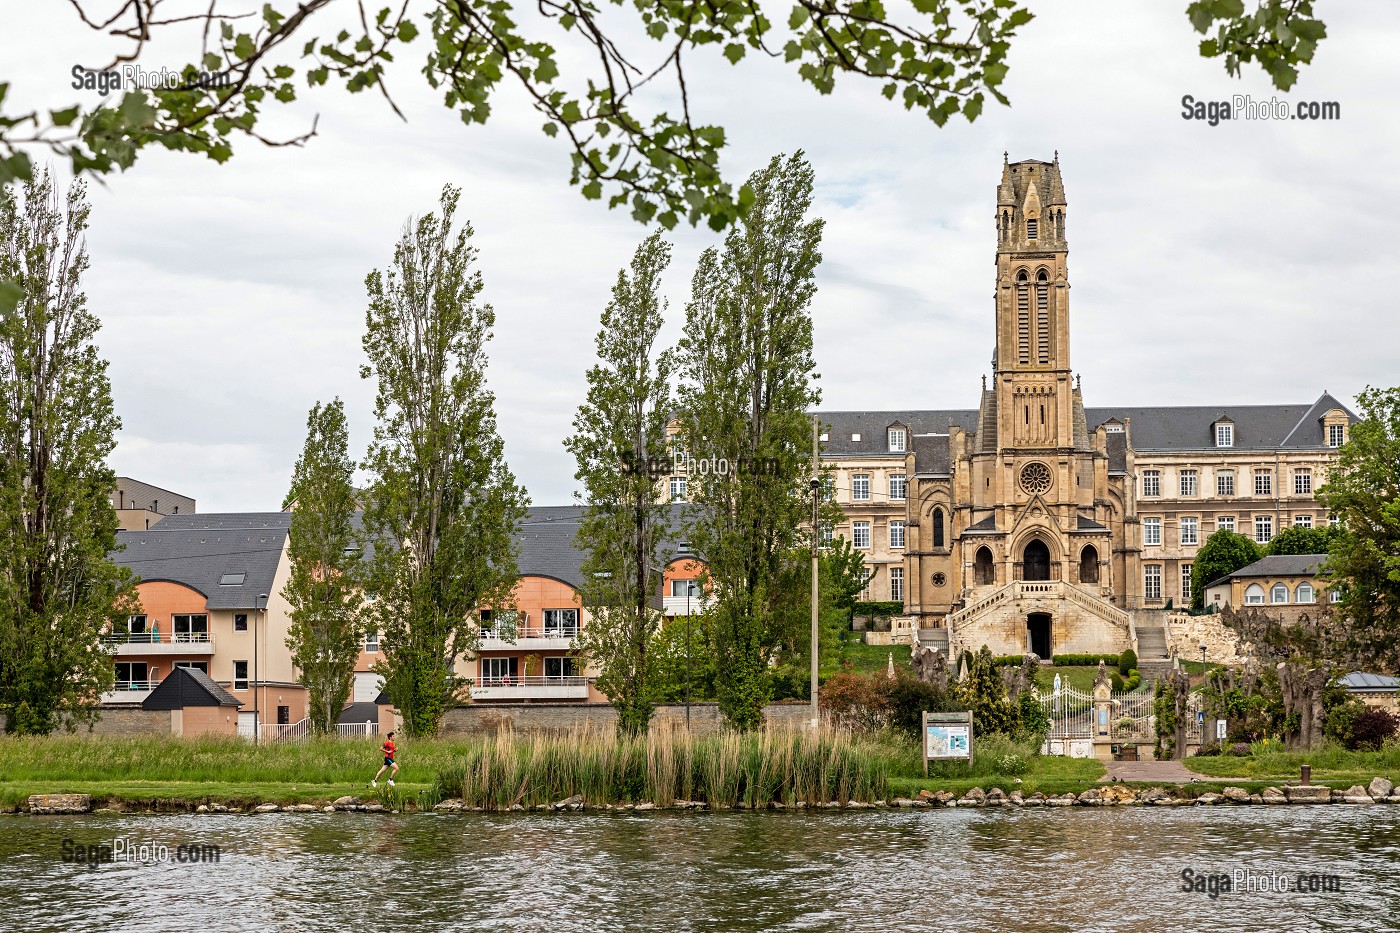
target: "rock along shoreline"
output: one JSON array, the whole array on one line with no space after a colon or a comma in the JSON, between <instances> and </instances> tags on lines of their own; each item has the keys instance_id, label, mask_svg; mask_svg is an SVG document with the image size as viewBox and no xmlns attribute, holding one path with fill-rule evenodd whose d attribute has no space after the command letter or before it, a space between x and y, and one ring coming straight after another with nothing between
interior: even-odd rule
<instances>
[{"instance_id":1,"label":"rock along shoreline","mask_svg":"<svg viewBox=\"0 0 1400 933\"><path fill-rule=\"evenodd\" d=\"M771 803L754 808L745 803L713 807L703 801L677 800L665 807L651 803L587 805L581 795L528 807L517 804L501 812L567 812L729 810L872 810L977 807L1193 806L1346 805L1400 804L1396 786L1387 778L1375 777L1367 786L1355 785L1343 791L1323 785L1270 786L1255 794L1241 787L1229 786L1192 796L1160 786L1136 789L1120 784L1105 784L1076 793L1024 795L1020 790L970 788L960 796L952 792L922 790L916 797L872 801ZM392 808L377 800L345 795L328 804L290 804L231 802L225 803L177 799L154 799L146 801L97 801L87 794L41 794L30 796L25 805L10 810L22 814L39 815L189 813L205 814L336 813L383 813L422 812L414 801L406 801L402 809ZM438 802L430 811L442 813L486 812L482 807L470 807L457 798Z\"/></svg>"}]
</instances>

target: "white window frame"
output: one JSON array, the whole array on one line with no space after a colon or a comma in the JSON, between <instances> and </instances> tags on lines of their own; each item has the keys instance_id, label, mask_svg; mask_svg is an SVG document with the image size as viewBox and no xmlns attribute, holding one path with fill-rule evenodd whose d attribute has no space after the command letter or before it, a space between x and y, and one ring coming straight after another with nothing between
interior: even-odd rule
<instances>
[{"instance_id":1,"label":"white window frame","mask_svg":"<svg viewBox=\"0 0 1400 933\"><path fill-rule=\"evenodd\" d=\"M1162 519L1159 517L1147 517L1143 519L1143 542L1145 546L1160 546L1162 543Z\"/></svg>"},{"instance_id":2,"label":"white window frame","mask_svg":"<svg viewBox=\"0 0 1400 933\"><path fill-rule=\"evenodd\" d=\"M888 448L890 452L903 453L907 451L907 432L901 428L890 428L887 433Z\"/></svg>"},{"instance_id":3,"label":"white window frame","mask_svg":"<svg viewBox=\"0 0 1400 933\"><path fill-rule=\"evenodd\" d=\"M1280 582L1270 586L1269 597L1270 605L1281 605L1288 604L1290 600L1289 587L1285 584ZM1279 598L1281 593L1282 599Z\"/></svg>"},{"instance_id":4,"label":"white window frame","mask_svg":"<svg viewBox=\"0 0 1400 933\"><path fill-rule=\"evenodd\" d=\"M554 608L544 609L542 613L542 626L546 637L572 637L577 635L579 631L579 609L570 607L568 608Z\"/></svg>"},{"instance_id":5,"label":"white window frame","mask_svg":"<svg viewBox=\"0 0 1400 933\"><path fill-rule=\"evenodd\" d=\"M1261 585L1254 583L1247 586L1244 593L1244 600L1246 605L1264 605L1268 594Z\"/></svg>"},{"instance_id":6,"label":"white window frame","mask_svg":"<svg viewBox=\"0 0 1400 933\"><path fill-rule=\"evenodd\" d=\"M859 474L852 474L852 485L851 487L852 501L869 501L871 497L870 493L871 485L871 478L870 474L861 473Z\"/></svg>"},{"instance_id":7,"label":"white window frame","mask_svg":"<svg viewBox=\"0 0 1400 933\"><path fill-rule=\"evenodd\" d=\"M1181 597L1184 603L1188 601L1192 598L1192 585L1193 565L1189 563L1180 564L1179 570L1181 579Z\"/></svg>"},{"instance_id":8,"label":"white window frame","mask_svg":"<svg viewBox=\"0 0 1400 933\"><path fill-rule=\"evenodd\" d=\"M1198 517L1190 516L1181 518L1179 523L1180 541L1181 545L1195 545L1199 544L1199 521Z\"/></svg>"},{"instance_id":9,"label":"white window frame","mask_svg":"<svg viewBox=\"0 0 1400 933\"><path fill-rule=\"evenodd\" d=\"M1314 604L1316 601L1316 589L1308 581L1303 581L1297 585L1295 592L1295 601L1299 604Z\"/></svg>"},{"instance_id":10,"label":"white window frame","mask_svg":"<svg viewBox=\"0 0 1400 933\"><path fill-rule=\"evenodd\" d=\"M891 566L889 569L890 589L890 593L889 597L891 601L898 601L902 602L904 598L904 568L901 566Z\"/></svg>"},{"instance_id":11,"label":"white window frame","mask_svg":"<svg viewBox=\"0 0 1400 933\"><path fill-rule=\"evenodd\" d=\"M852 546L857 549L867 550L870 548L871 528L871 521L852 521ZM863 538L863 545L861 542Z\"/></svg>"},{"instance_id":12,"label":"white window frame","mask_svg":"<svg viewBox=\"0 0 1400 933\"><path fill-rule=\"evenodd\" d=\"M1142 476L1143 490L1142 497L1160 497L1161 493L1161 470L1144 470Z\"/></svg>"},{"instance_id":13,"label":"white window frame","mask_svg":"<svg viewBox=\"0 0 1400 933\"><path fill-rule=\"evenodd\" d=\"M1303 467L1301 468L1296 468L1294 472L1294 495L1312 495L1313 489L1313 476L1311 468Z\"/></svg>"},{"instance_id":14,"label":"white window frame","mask_svg":"<svg viewBox=\"0 0 1400 933\"><path fill-rule=\"evenodd\" d=\"M903 549L905 546L906 532L905 521L901 520L891 520L889 523L889 547L892 549Z\"/></svg>"},{"instance_id":15,"label":"white window frame","mask_svg":"<svg viewBox=\"0 0 1400 933\"><path fill-rule=\"evenodd\" d=\"M1254 494L1260 496L1273 496L1273 472L1266 470L1256 470L1254 477Z\"/></svg>"},{"instance_id":16,"label":"white window frame","mask_svg":"<svg viewBox=\"0 0 1400 933\"><path fill-rule=\"evenodd\" d=\"M1199 484L1198 481L1198 471L1194 469L1182 469L1179 475L1179 488L1181 497L1194 497L1198 495Z\"/></svg>"},{"instance_id":17,"label":"white window frame","mask_svg":"<svg viewBox=\"0 0 1400 933\"><path fill-rule=\"evenodd\" d=\"M1338 589L1329 587L1328 594L1329 602L1334 603L1338 603L1342 602L1342 593Z\"/></svg>"},{"instance_id":18,"label":"white window frame","mask_svg":"<svg viewBox=\"0 0 1400 933\"><path fill-rule=\"evenodd\" d=\"M1217 486L1217 496L1224 497L1232 497L1236 495L1235 474L1233 470L1224 470L1216 472Z\"/></svg>"},{"instance_id":19,"label":"white window frame","mask_svg":"<svg viewBox=\"0 0 1400 933\"><path fill-rule=\"evenodd\" d=\"M1345 436L1346 426L1343 424L1331 424L1327 426L1327 447L1336 448L1342 446L1345 442Z\"/></svg>"},{"instance_id":20,"label":"white window frame","mask_svg":"<svg viewBox=\"0 0 1400 933\"><path fill-rule=\"evenodd\" d=\"M1313 515L1305 513L1295 515L1293 521L1293 527L1309 528L1313 528Z\"/></svg>"},{"instance_id":21,"label":"white window frame","mask_svg":"<svg viewBox=\"0 0 1400 933\"><path fill-rule=\"evenodd\" d=\"M237 690L247 690L249 686L249 662L246 660L233 660L233 670L232 689ZM242 665L242 677L239 676L239 665Z\"/></svg>"},{"instance_id":22,"label":"white window frame","mask_svg":"<svg viewBox=\"0 0 1400 933\"><path fill-rule=\"evenodd\" d=\"M1262 544L1266 544L1271 541L1274 535L1274 524L1272 515L1256 515L1254 518L1254 538L1256 543Z\"/></svg>"},{"instance_id":23,"label":"white window frame","mask_svg":"<svg viewBox=\"0 0 1400 933\"><path fill-rule=\"evenodd\" d=\"M822 548L831 546L834 540L834 529L831 523L827 522L822 522L819 527L819 544Z\"/></svg>"},{"instance_id":24,"label":"white window frame","mask_svg":"<svg viewBox=\"0 0 1400 933\"><path fill-rule=\"evenodd\" d=\"M907 475L903 473L891 473L888 478L889 496L890 501L905 501L907 498Z\"/></svg>"},{"instance_id":25,"label":"white window frame","mask_svg":"<svg viewBox=\"0 0 1400 933\"><path fill-rule=\"evenodd\" d=\"M1216 424L1215 437L1217 448L1232 448L1234 445L1233 424L1227 423Z\"/></svg>"},{"instance_id":26,"label":"white window frame","mask_svg":"<svg viewBox=\"0 0 1400 933\"><path fill-rule=\"evenodd\" d=\"M1236 518L1232 515L1226 516L1217 516L1216 523L1217 521L1216 530L1228 530L1232 532L1236 531Z\"/></svg>"},{"instance_id":27,"label":"white window frame","mask_svg":"<svg viewBox=\"0 0 1400 933\"><path fill-rule=\"evenodd\" d=\"M516 676L514 672L518 669L518 659L513 657L482 657L479 663L479 677L483 683L495 681L494 685L500 685L504 678Z\"/></svg>"},{"instance_id":28,"label":"white window frame","mask_svg":"<svg viewBox=\"0 0 1400 933\"><path fill-rule=\"evenodd\" d=\"M579 677L577 659L571 656L565 655L561 656L544 656L541 669L545 678L549 680L562 680ZM551 666L560 668L551 674Z\"/></svg>"},{"instance_id":29,"label":"white window frame","mask_svg":"<svg viewBox=\"0 0 1400 933\"><path fill-rule=\"evenodd\" d=\"M688 483L686 476L677 475L670 477L669 483L669 492L671 501L682 501L686 500Z\"/></svg>"},{"instance_id":30,"label":"white window frame","mask_svg":"<svg viewBox=\"0 0 1400 933\"><path fill-rule=\"evenodd\" d=\"M371 654L379 652L379 634L377 630L375 631L366 632L364 644L364 651Z\"/></svg>"},{"instance_id":31,"label":"white window frame","mask_svg":"<svg viewBox=\"0 0 1400 933\"><path fill-rule=\"evenodd\" d=\"M1162 600L1162 564L1145 564L1144 569L1144 599L1151 600Z\"/></svg>"}]
</instances>

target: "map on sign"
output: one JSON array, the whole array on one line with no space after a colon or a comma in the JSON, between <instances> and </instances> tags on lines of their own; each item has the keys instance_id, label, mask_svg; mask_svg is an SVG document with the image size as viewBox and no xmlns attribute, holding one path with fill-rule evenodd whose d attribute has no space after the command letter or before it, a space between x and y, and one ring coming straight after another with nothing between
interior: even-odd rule
<instances>
[{"instance_id":1,"label":"map on sign","mask_svg":"<svg viewBox=\"0 0 1400 933\"><path fill-rule=\"evenodd\" d=\"M928 725L926 740L927 744L926 755L929 759L947 758L970 758L970 727L966 725Z\"/></svg>"}]
</instances>

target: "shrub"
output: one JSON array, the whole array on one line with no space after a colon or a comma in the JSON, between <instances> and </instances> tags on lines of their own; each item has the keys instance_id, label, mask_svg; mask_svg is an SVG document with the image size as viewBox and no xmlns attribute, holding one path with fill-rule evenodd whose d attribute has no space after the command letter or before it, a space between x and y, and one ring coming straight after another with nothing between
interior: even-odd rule
<instances>
[{"instance_id":1,"label":"shrub","mask_svg":"<svg viewBox=\"0 0 1400 933\"><path fill-rule=\"evenodd\" d=\"M889 701L882 684L886 678L848 673L839 673L828 678L819 688L819 705L835 725L857 732L874 732L886 727L889 722Z\"/></svg>"},{"instance_id":2,"label":"shrub","mask_svg":"<svg viewBox=\"0 0 1400 933\"><path fill-rule=\"evenodd\" d=\"M1117 671L1113 671L1110 675L1110 683L1112 691L1123 692L1125 689L1125 682L1123 678Z\"/></svg>"},{"instance_id":3,"label":"shrub","mask_svg":"<svg viewBox=\"0 0 1400 933\"><path fill-rule=\"evenodd\" d=\"M1237 743L1230 746L1228 750L1227 754L1234 757L1249 757L1252 753L1251 746L1246 743Z\"/></svg>"},{"instance_id":4,"label":"shrub","mask_svg":"<svg viewBox=\"0 0 1400 933\"><path fill-rule=\"evenodd\" d=\"M923 711L936 712L953 711L959 708L951 696L938 690L936 686L922 681L908 672L900 672L894 681L884 678L883 694L885 698L888 725L919 742L922 725L922 715Z\"/></svg>"},{"instance_id":5,"label":"shrub","mask_svg":"<svg viewBox=\"0 0 1400 933\"><path fill-rule=\"evenodd\" d=\"M1024 655L1009 655L1007 656L1000 656L994 657L992 662L994 667L1011 666L1019 667L1024 661Z\"/></svg>"},{"instance_id":6,"label":"shrub","mask_svg":"<svg viewBox=\"0 0 1400 933\"><path fill-rule=\"evenodd\" d=\"M1030 758L1017 753L1009 753L999 756L996 760L995 765L996 773L1009 776L1019 776L1028 773L1031 767Z\"/></svg>"},{"instance_id":7,"label":"shrub","mask_svg":"<svg viewBox=\"0 0 1400 933\"><path fill-rule=\"evenodd\" d=\"M1221 750L1219 745L1213 743L1203 744L1191 757L1212 757L1221 755Z\"/></svg>"},{"instance_id":8,"label":"shrub","mask_svg":"<svg viewBox=\"0 0 1400 933\"><path fill-rule=\"evenodd\" d=\"M1373 751L1378 750L1391 738L1395 736L1400 725L1395 716L1386 710L1377 708L1372 708L1359 713L1352 719L1349 740L1346 746L1352 750L1364 750Z\"/></svg>"},{"instance_id":9,"label":"shrub","mask_svg":"<svg viewBox=\"0 0 1400 933\"><path fill-rule=\"evenodd\" d=\"M1138 659L1134 650L1130 648L1126 650L1119 656L1118 663L1118 671L1124 678L1129 677L1134 673L1137 666Z\"/></svg>"},{"instance_id":10,"label":"shrub","mask_svg":"<svg viewBox=\"0 0 1400 933\"><path fill-rule=\"evenodd\" d=\"M1053 656L1052 663L1058 666L1096 666L1102 661L1111 667L1116 667L1119 662L1119 655L1115 654L1058 654Z\"/></svg>"}]
</instances>

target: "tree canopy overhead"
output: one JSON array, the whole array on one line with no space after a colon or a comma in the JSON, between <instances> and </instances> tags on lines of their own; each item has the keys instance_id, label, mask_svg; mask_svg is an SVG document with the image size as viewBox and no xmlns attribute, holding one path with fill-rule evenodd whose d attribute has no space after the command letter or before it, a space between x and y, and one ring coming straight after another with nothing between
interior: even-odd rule
<instances>
[{"instance_id":1,"label":"tree canopy overhead","mask_svg":"<svg viewBox=\"0 0 1400 933\"><path fill-rule=\"evenodd\" d=\"M3 107L8 84L0 79L0 184L33 173L26 146L46 146L70 159L75 172L103 173L128 168L146 145L199 153L222 163L242 136L273 145L301 144L315 134L314 117L298 137L270 139L260 122L267 108L296 101L299 87L339 83L352 93L375 89L397 110L385 81L387 65L411 44L423 55L422 76L468 124L486 122L502 85L516 85L542 118L542 131L569 147L570 180L588 198L628 207L638 220L671 227L682 220L721 229L734 222L752 194L725 181L718 165L726 130L691 110L694 56L717 55L736 65L751 54L782 60L819 93L830 93L842 75L869 79L883 96L942 125L957 114L974 121L989 100L1009 104L1002 90L1012 41L1034 15L1017 0L914 0L895 9L878 0L609 0L541 0L531 7L506 0L408 0L373 11L345 0L268 1L255 13L212 0L205 9L174 11L165 0L120 0L115 9L85 0L70 0L82 24L117 40L112 66L140 62L148 44L173 32L201 37L172 86L126 92L116 104L7 115ZM1247 11L1244 0L1197 0L1186 9L1206 58L1223 57L1228 73L1238 77L1245 63L1257 63L1281 91L1289 89L1327 31L1307 0L1259 0ZM648 100L672 100L668 110L650 105L640 94L646 87Z\"/></svg>"}]
</instances>

